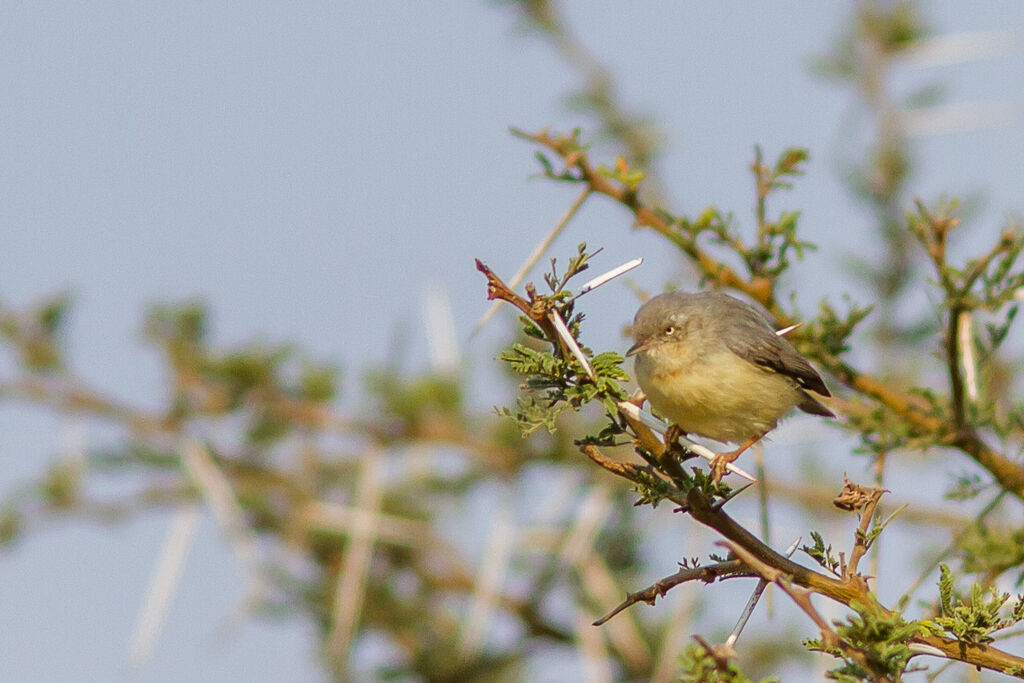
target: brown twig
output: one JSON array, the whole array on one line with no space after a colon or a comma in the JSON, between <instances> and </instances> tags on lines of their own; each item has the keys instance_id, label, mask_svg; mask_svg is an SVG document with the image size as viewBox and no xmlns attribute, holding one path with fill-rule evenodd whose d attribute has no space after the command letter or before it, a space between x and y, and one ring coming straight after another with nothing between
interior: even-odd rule
<instances>
[{"instance_id":1,"label":"brown twig","mask_svg":"<svg viewBox=\"0 0 1024 683\"><path fill-rule=\"evenodd\" d=\"M740 544L732 541L723 541L716 544L728 549L739 561L764 580L770 583L777 583L806 612L823 632L830 631L834 637L835 633L813 607L810 603L807 589L798 591L787 579L785 574L776 567L769 564Z\"/></svg>"},{"instance_id":2,"label":"brown twig","mask_svg":"<svg viewBox=\"0 0 1024 683\"><path fill-rule=\"evenodd\" d=\"M579 174L580 179L588 184L592 191L606 196L622 204L633 212L637 225L651 228L668 238L694 260L703 275L710 277L724 286L742 291L764 305L773 302L771 279L756 276L749 281L742 279L734 269L713 257L694 243L683 238L662 215L644 204L635 190L618 184L602 175L591 165L585 152L579 149L574 139L567 136L553 137L545 129L533 135L513 128L514 134L546 147L559 154L568 168L575 169Z\"/></svg>"},{"instance_id":3,"label":"brown twig","mask_svg":"<svg viewBox=\"0 0 1024 683\"><path fill-rule=\"evenodd\" d=\"M738 559L695 567L684 567L672 575L662 578L646 588L639 591L629 593L626 599L612 610L593 623L594 626L601 626L619 613L636 603L643 602L649 605L654 605L657 598L664 597L667 592L676 586L690 581L699 580L705 583L712 583L718 579L736 576L749 576Z\"/></svg>"},{"instance_id":4,"label":"brown twig","mask_svg":"<svg viewBox=\"0 0 1024 683\"><path fill-rule=\"evenodd\" d=\"M860 522L856 532L854 546L851 552L849 561L844 570L844 578L848 580L855 580L859 563L861 559L867 552L871 544L868 535L877 505L885 490L878 488L867 488L855 484L844 477L844 489L834 503L840 509L860 511Z\"/></svg>"},{"instance_id":5,"label":"brown twig","mask_svg":"<svg viewBox=\"0 0 1024 683\"><path fill-rule=\"evenodd\" d=\"M582 444L579 449L596 464L606 470L616 475L629 480L634 483L642 485L649 482L651 477L656 477L660 474L653 468L630 463L624 463L611 459L604 455L598 447L592 444ZM687 501L680 495L670 495L665 497L684 509Z\"/></svg>"},{"instance_id":6,"label":"brown twig","mask_svg":"<svg viewBox=\"0 0 1024 683\"><path fill-rule=\"evenodd\" d=\"M694 518L721 533L727 540L726 546L753 571L767 580L776 583L800 604L807 596L793 590L795 584L848 606L856 602L861 609L880 617L890 617L893 613L879 603L862 578L848 570L841 581L800 566L764 545L722 511L713 509L699 491L691 490L688 498L690 513ZM967 642L935 635L917 635L912 641L933 648L947 657L975 666L1001 672L1024 671L1024 659L987 645ZM867 496L867 506L874 496Z\"/></svg>"},{"instance_id":7,"label":"brown twig","mask_svg":"<svg viewBox=\"0 0 1024 683\"><path fill-rule=\"evenodd\" d=\"M147 414L103 396L99 392L86 387L71 383L63 378L45 378L34 376L30 376L20 379L0 382L0 399L7 398L21 399L48 405L56 410L69 413L94 415L123 422L132 429L144 433L163 431L168 428L168 423L158 416Z\"/></svg>"},{"instance_id":8,"label":"brown twig","mask_svg":"<svg viewBox=\"0 0 1024 683\"><path fill-rule=\"evenodd\" d=\"M622 145L625 153L631 160L633 164L648 170L654 165L658 152L658 132L641 117L628 111L615 92L614 80L598 59L571 31L568 24L559 14L557 3L547 0L533 0L515 4L541 31L541 35L548 38L567 63L583 80L582 99L585 104L600 120L603 134ZM647 194L657 197L662 195L662 187L650 187L650 176L648 172Z\"/></svg>"},{"instance_id":9,"label":"brown twig","mask_svg":"<svg viewBox=\"0 0 1024 683\"><path fill-rule=\"evenodd\" d=\"M476 268L486 276L488 282L487 295L488 300L500 299L512 304L528 317L534 324L544 332L545 336L552 344L556 344L560 338L550 318L549 311L554 307L549 300L537 296L535 288L532 283L527 283L526 288L529 300L523 298L510 288L488 267L476 258Z\"/></svg>"}]
</instances>

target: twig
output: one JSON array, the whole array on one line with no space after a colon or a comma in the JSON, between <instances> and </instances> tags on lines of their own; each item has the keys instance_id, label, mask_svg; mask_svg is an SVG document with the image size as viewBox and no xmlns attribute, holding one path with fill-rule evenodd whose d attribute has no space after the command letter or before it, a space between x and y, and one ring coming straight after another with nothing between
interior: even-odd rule
<instances>
[{"instance_id":1,"label":"twig","mask_svg":"<svg viewBox=\"0 0 1024 683\"><path fill-rule=\"evenodd\" d=\"M804 507L818 515L826 514L826 509L833 501L835 495L804 482L780 480L774 477L761 485L767 489L769 495L778 498L782 498ZM962 529L972 523L974 518L955 513L947 506L930 505L915 500L909 508L899 518L902 523L928 526L947 527L953 529ZM910 501L904 501L898 508Z\"/></svg>"},{"instance_id":2,"label":"twig","mask_svg":"<svg viewBox=\"0 0 1024 683\"><path fill-rule=\"evenodd\" d=\"M826 648L839 648L866 669L872 671L870 663L862 652L846 644L814 607L810 599L811 590L793 585L785 574L766 564L739 544L726 541L718 544L730 549L736 556L762 577L765 582L774 582L796 603L815 624L821 633L822 641ZM875 680L884 683L891 681L888 677L877 675Z\"/></svg>"},{"instance_id":3,"label":"twig","mask_svg":"<svg viewBox=\"0 0 1024 683\"><path fill-rule=\"evenodd\" d=\"M810 604L804 592L795 592L793 583L846 605L857 602L862 609L881 617L891 617L892 612L880 604L862 579L848 572L842 581L803 567L780 555L766 546L721 510L715 510L703 494L694 487L687 495L689 513L698 521L716 530L728 540L727 546L749 567L764 578L777 583L796 601ZM985 644L975 643L965 649L963 641L936 635L921 635L913 637L912 642L923 644L939 651L946 657L979 667L1001 672L1024 670L1024 659Z\"/></svg>"},{"instance_id":4,"label":"twig","mask_svg":"<svg viewBox=\"0 0 1024 683\"><path fill-rule=\"evenodd\" d=\"M507 285L488 267L476 258L476 267L488 279L487 296L489 300L503 300L518 308L534 324L541 330L548 341L564 355L575 355L563 339L563 333L558 329L555 317L561 318L550 314L555 311L555 304L547 298L538 296L535 288L530 282L526 286L528 300L519 295Z\"/></svg>"},{"instance_id":5,"label":"twig","mask_svg":"<svg viewBox=\"0 0 1024 683\"><path fill-rule=\"evenodd\" d=\"M605 456L596 445L590 444L585 444L580 447L581 451L596 464L612 473L635 482L639 482L642 476L638 470L640 466L630 463L621 463Z\"/></svg>"},{"instance_id":6,"label":"twig","mask_svg":"<svg viewBox=\"0 0 1024 683\"><path fill-rule=\"evenodd\" d=\"M664 597L668 591L676 586L689 581L699 580L709 584L720 578L745 575L744 566L739 560L730 560L696 567L684 567L675 573L661 579L644 589L628 594L625 600L609 612L593 623L594 626L601 626L619 613L637 603L642 602L653 606L659 597Z\"/></svg>"},{"instance_id":7,"label":"twig","mask_svg":"<svg viewBox=\"0 0 1024 683\"><path fill-rule=\"evenodd\" d=\"M768 278L755 275L748 280L743 278L730 266L712 256L693 240L682 239L672 222L662 213L642 202L636 192L604 176L596 170L573 137L552 135L546 129L532 134L515 130L517 135L558 153L568 168L574 169L581 180L586 182L592 191L606 196L632 211L637 225L648 227L660 233L693 260L702 275L724 287L732 288L744 293L760 304L782 325L790 324L788 317L775 301L772 281ZM931 434L945 434L949 428L940 418L932 415L910 395L893 389L887 383L866 374L823 349L818 349L817 358L831 374L852 389L882 404L898 416L912 429ZM959 449L993 474L1001 486L1024 501L1024 466L994 450L975 433L958 432L947 436L947 444ZM987 257L980 260L979 265L986 262Z\"/></svg>"},{"instance_id":8,"label":"twig","mask_svg":"<svg viewBox=\"0 0 1024 683\"><path fill-rule=\"evenodd\" d=\"M856 576L859 562L869 549L868 532L873 519L875 509L885 490L878 488L867 488L856 485L847 480L840 498L860 497L855 509L860 509L860 522L855 535L855 542L851 553L849 562L845 569L844 578L850 579Z\"/></svg>"},{"instance_id":9,"label":"twig","mask_svg":"<svg viewBox=\"0 0 1024 683\"><path fill-rule=\"evenodd\" d=\"M574 168L592 191L609 197L633 211L637 225L649 227L665 236L694 260L703 275L710 277L724 286L735 288L747 294L760 303L765 304L771 301L772 282L767 278L755 277L749 282L742 279L730 266L712 257L705 251L692 242L682 240L672 225L663 215L644 204L634 190L620 185L601 174L592 166L585 152L579 149L575 140L568 136L554 137L544 130L534 134L513 130L518 135L550 149L560 155L568 168Z\"/></svg>"},{"instance_id":10,"label":"twig","mask_svg":"<svg viewBox=\"0 0 1024 683\"><path fill-rule=\"evenodd\" d=\"M581 92L583 99L601 123L603 134L621 144L634 163L647 171L654 167L658 151L657 134L641 116L628 112L616 93L614 80L592 52L574 36L558 12L558 4L550 0L535 0L527 3L516 3L522 12L538 26L540 36L550 39L552 44L583 81ZM649 194L660 196L664 191L647 173L645 179Z\"/></svg>"},{"instance_id":11,"label":"twig","mask_svg":"<svg viewBox=\"0 0 1024 683\"><path fill-rule=\"evenodd\" d=\"M100 392L76 384L72 385L62 379L50 378L28 377L23 379L0 382L0 398L11 397L48 405L61 412L87 414L123 422L138 432L145 434L164 431L167 427L165 420L158 416L144 413L129 406L104 397Z\"/></svg>"},{"instance_id":12,"label":"twig","mask_svg":"<svg viewBox=\"0 0 1024 683\"><path fill-rule=\"evenodd\" d=\"M508 284L510 288L517 287L541 257L579 209L590 194L590 187L584 189L555 225L537 245L520 268L510 280ZM474 336L481 330L500 307L500 301L495 301L474 328L470 336Z\"/></svg>"},{"instance_id":13,"label":"twig","mask_svg":"<svg viewBox=\"0 0 1024 683\"><path fill-rule=\"evenodd\" d=\"M705 494L694 488L687 493L686 500L689 513L697 521L713 529L730 541L741 545L760 559L763 563L776 568L789 576L797 583L814 589L836 601L846 604L854 600L863 600L867 597L865 587L855 583L846 582L809 569L796 563L768 546L729 516L724 510L715 507Z\"/></svg>"}]
</instances>

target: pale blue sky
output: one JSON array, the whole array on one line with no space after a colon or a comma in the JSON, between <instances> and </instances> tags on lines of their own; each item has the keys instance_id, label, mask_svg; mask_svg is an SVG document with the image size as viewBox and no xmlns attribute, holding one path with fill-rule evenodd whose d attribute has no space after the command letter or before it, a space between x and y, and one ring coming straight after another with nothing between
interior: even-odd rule
<instances>
[{"instance_id":1,"label":"pale blue sky","mask_svg":"<svg viewBox=\"0 0 1024 683\"><path fill-rule=\"evenodd\" d=\"M347 408L362 369L385 358L393 332L404 324L410 333L408 367L424 367L420 315L424 287L435 282L451 297L460 342L486 308L482 277L471 267L475 256L509 276L566 208L577 190L534 179L533 148L507 134L507 127L568 129L593 124L565 108L563 95L578 82L545 44L514 30L514 13L499 3L310 2L48 3L5 3L0 38L0 299L21 306L64 287L75 295L69 346L80 374L113 396L150 405L159 403L163 376L153 354L140 343L141 312L148 303L198 296L209 301L219 342L293 340L344 368ZM790 144L811 148L809 173L777 208L801 208L803 232L823 249L797 271L836 297L850 285L838 254L869 241L869 222L838 182L834 153L850 95L808 73L809 58L827 48L850 3L632 3L576 1L566 11L578 35L612 69L628 107L654 117L667 139L660 170L676 209L692 213L713 202L750 226L752 147L759 143L770 159ZM109 529L79 523L50 525L0 557L0 678L7 680L112 680L123 676L129 637L170 516L153 514ZM900 72L900 88L937 80L947 84L947 102L998 102L1018 108L1010 124L998 128L926 138L913 148L924 165L912 188L926 198L983 190L987 207L968 230L986 243L1002 225L1002 216L1024 210L1024 128L1020 114L1024 8L1010 0L986 3L924 2L938 32L1011 30L1019 37L1015 53L998 59ZM306 624L250 621L216 641L242 594L242 573L206 518L156 652L137 681L316 680L320 675ZM654 290L677 273L678 260L659 239L631 233L626 213L598 200L583 211L552 252L566 256L580 240L605 248L598 270L640 255L649 261L632 278ZM38 473L76 424L0 406L0 451L3 491ZM617 284L591 296L587 342L596 348L622 348L619 329L632 315L636 299ZM490 357L508 324L499 318L465 350L481 395ZM83 439L102 438L87 427Z\"/></svg>"}]
</instances>

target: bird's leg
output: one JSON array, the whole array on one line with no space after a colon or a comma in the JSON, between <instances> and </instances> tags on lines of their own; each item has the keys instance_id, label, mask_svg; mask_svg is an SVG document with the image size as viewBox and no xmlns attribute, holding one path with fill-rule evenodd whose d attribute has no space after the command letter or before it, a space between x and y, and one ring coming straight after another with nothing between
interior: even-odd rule
<instances>
[{"instance_id":1,"label":"bird's leg","mask_svg":"<svg viewBox=\"0 0 1024 683\"><path fill-rule=\"evenodd\" d=\"M688 457L694 457L690 453L682 448L678 442L679 437L685 434L677 425L671 424L666 431L664 437L665 448L659 459L661 469L671 477L676 482L677 486L682 486L682 482L688 478L680 463Z\"/></svg>"},{"instance_id":2,"label":"bird's leg","mask_svg":"<svg viewBox=\"0 0 1024 683\"><path fill-rule=\"evenodd\" d=\"M673 423L667 429L664 436L664 441L666 449L666 453L670 453L682 461L689 459L696 456L678 442L679 438L686 435L686 432L682 430L679 426Z\"/></svg>"},{"instance_id":3,"label":"bird's leg","mask_svg":"<svg viewBox=\"0 0 1024 683\"><path fill-rule=\"evenodd\" d=\"M720 481L727 471L727 466L734 461L746 450L764 436L764 432L756 435L745 442L738 448L732 451L717 453L711 462L711 471L713 479L716 483Z\"/></svg>"},{"instance_id":4,"label":"bird's leg","mask_svg":"<svg viewBox=\"0 0 1024 683\"><path fill-rule=\"evenodd\" d=\"M674 424L670 424L664 435L665 444L667 448L671 448L677 445L678 438L684 435L684 433L679 426L673 423Z\"/></svg>"}]
</instances>

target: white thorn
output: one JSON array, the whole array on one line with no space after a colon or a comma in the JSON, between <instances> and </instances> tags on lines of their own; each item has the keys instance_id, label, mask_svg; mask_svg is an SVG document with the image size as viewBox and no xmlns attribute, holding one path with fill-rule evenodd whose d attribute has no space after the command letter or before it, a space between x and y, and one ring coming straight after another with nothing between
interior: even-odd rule
<instances>
[{"instance_id":1,"label":"white thorn","mask_svg":"<svg viewBox=\"0 0 1024 683\"><path fill-rule=\"evenodd\" d=\"M947 654L938 648L922 643L908 643L908 649L916 654L923 654L943 657L947 657Z\"/></svg>"},{"instance_id":2,"label":"white thorn","mask_svg":"<svg viewBox=\"0 0 1024 683\"><path fill-rule=\"evenodd\" d=\"M516 273L507 284L510 289L514 289L525 277L579 209L592 191L587 186L580 194L555 225L540 241ZM475 335L490 319L497 311L501 305L502 301L495 301L477 324L470 336Z\"/></svg>"},{"instance_id":3,"label":"white thorn","mask_svg":"<svg viewBox=\"0 0 1024 683\"><path fill-rule=\"evenodd\" d=\"M725 643L730 648L734 645L753 612L769 581L762 578L749 599L735 627ZM792 556L802 539L802 537L798 537L787 550L785 554L787 558Z\"/></svg>"},{"instance_id":4,"label":"white thorn","mask_svg":"<svg viewBox=\"0 0 1024 683\"><path fill-rule=\"evenodd\" d=\"M149 658L159 634L180 579L182 570L193 541L200 516L200 506L193 502L179 507L166 537L147 590L146 596L137 619L128 659L129 667L138 667Z\"/></svg>"},{"instance_id":5,"label":"white thorn","mask_svg":"<svg viewBox=\"0 0 1024 683\"><path fill-rule=\"evenodd\" d=\"M588 281L581 288L578 295L582 295L631 270L639 266L643 263L643 258L636 258Z\"/></svg>"},{"instance_id":6,"label":"white thorn","mask_svg":"<svg viewBox=\"0 0 1024 683\"><path fill-rule=\"evenodd\" d=\"M586 373L591 379L596 381L596 376L586 357L573 337L559 312L552 308L549 313L549 317L561 339L563 340L571 353L577 359L584 369Z\"/></svg>"}]
</instances>

